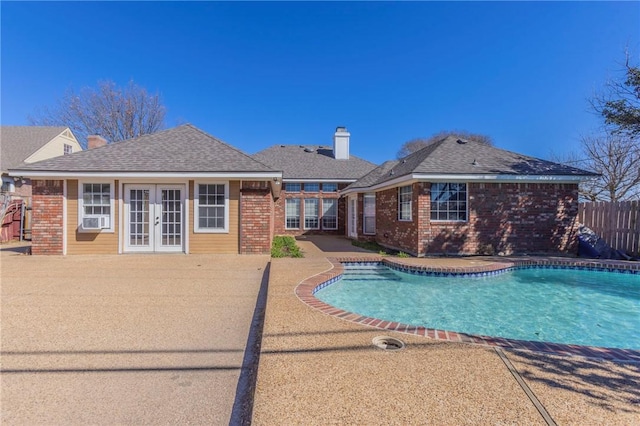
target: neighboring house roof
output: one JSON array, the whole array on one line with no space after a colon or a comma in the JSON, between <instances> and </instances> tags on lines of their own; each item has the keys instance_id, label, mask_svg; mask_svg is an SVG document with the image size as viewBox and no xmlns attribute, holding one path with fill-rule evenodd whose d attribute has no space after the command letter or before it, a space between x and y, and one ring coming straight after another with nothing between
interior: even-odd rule
<instances>
[{"instance_id":1,"label":"neighboring house roof","mask_svg":"<svg viewBox=\"0 0 640 426\"><path fill-rule=\"evenodd\" d=\"M327 147L315 145L275 145L253 155L255 159L275 169L283 171L283 179L288 180L305 179L334 180L355 180L370 172L377 165L352 155L346 160L338 160L333 157L333 150Z\"/></svg>"},{"instance_id":2,"label":"neighboring house roof","mask_svg":"<svg viewBox=\"0 0 640 426\"><path fill-rule=\"evenodd\" d=\"M386 162L370 173L346 188L347 191L363 188L379 187L410 179L426 179L459 178L469 180L482 180L500 177L505 179L524 180L541 178L538 180L579 180L586 177L597 176L595 173L497 148L480 142L459 139L453 135L431 144L399 160Z\"/></svg>"},{"instance_id":3,"label":"neighboring house roof","mask_svg":"<svg viewBox=\"0 0 640 426\"><path fill-rule=\"evenodd\" d=\"M96 173L112 174L145 173L161 174L166 173L193 173L197 174L215 172L262 172L279 177L279 173L239 150L219 140L190 124L186 124L170 129L84 151L61 157L30 164L23 164L16 168L16 172L34 175L52 174L56 176L83 173L87 174Z\"/></svg>"},{"instance_id":4,"label":"neighboring house roof","mask_svg":"<svg viewBox=\"0 0 640 426\"><path fill-rule=\"evenodd\" d=\"M59 135L67 129L67 127L57 126L0 126L0 169L3 173L21 164L33 154Z\"/></svg>"}]
</instances>

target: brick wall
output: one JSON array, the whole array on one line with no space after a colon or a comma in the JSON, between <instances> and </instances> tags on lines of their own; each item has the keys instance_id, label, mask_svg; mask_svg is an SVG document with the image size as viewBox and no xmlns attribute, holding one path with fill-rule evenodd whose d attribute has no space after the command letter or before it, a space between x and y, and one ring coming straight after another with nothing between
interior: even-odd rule
<instances>
[{"instance_id":1,"label":"brick wall","mask_svg":"<svg viewBox=\"0 0 640 426\"><path fill-rule=\"evenodd\" d=\"M467 185L469 221L463 223L453 222L430 222L430 182L413 183L412 222L397 222L397 188L379 192L377 196L377 232L376 239L380 244L416 255L435 254L500 254L504 255L530 253L574 253L577 249L576 231L578 204L578 188L576 184L498 183L471 183Z\"/></svg>"},{"instance_id":2,"label":"brick wall","mask_svg":"<svg viewBox=\"0 0 640 426\"><path fill-rule=\"evenodd\" d=\"M398 221L398 188L393 188L376 193L376 241L381 245L415 255L418 255L418 229L417 198L418 185L413 185L412 210L412 221ZM361 232L361 227L359 224L359 232Z\"/></svg>"},{"instance_id":3,"label":"brick wall","mask_svg":"<svg viewBox=\"0 0 640 426\"><path fill-rule=\"evenodd\" d=\"M273 216L274 206L270 188L269 189L268 182L252 181L244 181L240 193L240 254L270 254L274 228Z\"/></svg>"},{"instance_id":4,"label":"brick wall","mask_svg":"<svg viewBox=\"0 0 640 426\"><path fill-rule=\"evenodd\" d=\"M63 181L59 180L34 180L32 183L32 254L37 255L63 255L63 250Z\"/></svg>"},{"instance_id":5,"label":"brick wall","mask_svg":"<svg viewBox=\"0 0 640 426\"><path fill-rule=\"evenodd\" d=\"M344 198L339 198L338 192L315 192L307 193L303 191L290 193L283 189L279 198L275 203L274 226L275 224L275 235L290 235L295 236L307 234L344 235L346 231L346 202ZM320 222L320 229L316 230L304 230L304 198L316 198L320 199L329 198L338 199L338 228L335 230L326 230L322 229L321 217L319 218ZM285 229L285 198L296 198L300 199L300 229ZM338 183L338 189L340 190L346 187L348 183ZM320 217L322 214L322 202L319 203Z\"/></svg>"}]
</instances>

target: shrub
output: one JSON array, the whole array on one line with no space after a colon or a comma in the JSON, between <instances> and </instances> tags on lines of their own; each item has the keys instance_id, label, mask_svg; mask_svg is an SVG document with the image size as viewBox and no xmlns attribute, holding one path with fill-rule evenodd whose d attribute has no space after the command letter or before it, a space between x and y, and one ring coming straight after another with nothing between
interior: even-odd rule
<instances>
[{"instance_id":1,"label":"shrub","mask_svg":"<svg viewBox=\"0 0 640 426\"><path fill-rule=\"evenodd\" d=\"M300 249L297 245L295 239L291 236L275 236L273 240L271 251L271 257L275 258L290 257L295 258L299 258L304 257Z\"/></svg>"}]
</instances>

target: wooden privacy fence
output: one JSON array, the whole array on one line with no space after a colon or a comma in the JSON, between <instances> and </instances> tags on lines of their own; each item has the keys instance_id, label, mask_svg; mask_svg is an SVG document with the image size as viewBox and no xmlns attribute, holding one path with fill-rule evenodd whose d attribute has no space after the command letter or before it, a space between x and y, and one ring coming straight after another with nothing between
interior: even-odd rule
<instances>
[{"instance_id":1,"label":"wooden privacy fence","mask_svg":"<svg viewBox=\"0 0 640 426\"><path fill-rule=\"evenodd\" d=\"M591 229L608 243L612 248L636 255L640 255L640 201L634 201L608 202L592 202L580 203L578 217L578 221Z\"/></svg>"}]
</instances>

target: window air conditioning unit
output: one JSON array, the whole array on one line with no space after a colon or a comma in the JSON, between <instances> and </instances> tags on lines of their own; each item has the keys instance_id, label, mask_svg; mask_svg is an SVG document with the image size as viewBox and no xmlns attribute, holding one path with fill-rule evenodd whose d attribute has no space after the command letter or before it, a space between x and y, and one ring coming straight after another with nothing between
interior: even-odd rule
<instances>
[{"instance_id":1,"label":"window air conditioning unit","mask_svg":"<svg viewBox=\"0 0 640 426\"><path fill-rule=\"evenodd\" d=\"M101 216L99 217L84 217L82 223L82 228L86 230L98 230L102 229L109 228L109 216Z\"/></svg>"}]
</instances>

